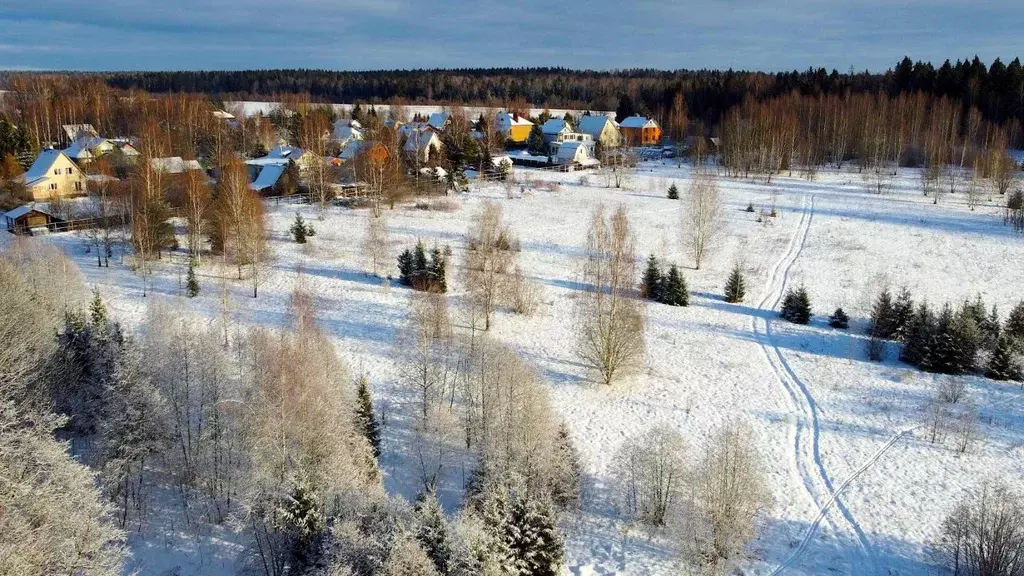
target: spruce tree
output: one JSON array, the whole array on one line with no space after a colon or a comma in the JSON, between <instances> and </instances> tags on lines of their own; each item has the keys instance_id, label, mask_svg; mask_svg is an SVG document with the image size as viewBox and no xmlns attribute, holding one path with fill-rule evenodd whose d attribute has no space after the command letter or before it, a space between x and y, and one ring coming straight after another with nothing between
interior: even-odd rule
<instances>
[{"instance_id":1,"label":"spruce tree","mask_svg":"<svg viewBox=\"0 0 1024 576\"><path fill-rule=\"evenodd\" d=\"M326 525L326 516L317 501L315 492L308 483L297 479L291 493L277 510L277 522L284 528L290 539L291 566L301 572L313 565L316 560L316 551L319 537Z\"/></svg>"},{"instance_id":2,"label":"spruce tree","mask_svg":"<svg viewBox=\"0 0 1024 576\"><path fill-rule=\"evenodd\" d=\"M356 419L360 430L370 444L375 458L379 458L381 453L380 446L380 433L379 424L373 406L371 394L366 376L361 374L358 384L357 397Z\"/></svg>"},{"instance_id":3,"label":"spruce tree","mask_svg":"<svg viewBox=\"0 0 1024 576\"><path fill-rule=\"evenodd\" d=\"M422 242L418 242L413 252L412 264L413 270L413 286L418 289L421 288L426 276L428 273L428 264L425 247Z\"/></svg>"},{"instance_id":4,"label":"spruce tree","mask_svg":"<svg viewBox=\"0 0 1024 576\"><path fill-rule=\"evenodd\" d=\"M414 261L412 252L409 249L405 249L398 257L399 280L402 284L408 286L412 286L414 274Z\"/></svg>"},{"instance_id":5,"label":"spruce tree","mask_svg":"<svg viewBox=\"0 0 1024 576\"><path fill-rule=\"evenodd\" d=\"M551 490L553 503L562 508L566 508L579 500L581 492L581 482L583 470L579 454L571 439L568 428L563 421L559 427L555 440L555 448L557 453L556 460L560 467L560 472Z\"/></svg>"},{"instance_id":6,"label":"spruce tree","mask_svg":"<svg viewBox=\"0 0 1024 576\"><path fill-rule=\"evenodd\" d=\"M196 297L199 294L200 290L199 284L195 272L195 264L194 259L190 259L188 265L186 285L186 293L187 297L192 298Z\"/></svg>"},{"instance_id":7,"label":"spruce tree","mask_svg":"<svg viewBox=\"0 0 1024 576\"><path fill-rule=\"evenodd\" d=\"M989 378L997 380L1001 380L1020 381L1024 380L1024 371L1017 359L1011 341L1006 336L999 338L988 364L985 375Z\"/></svg>"},{"instance_id":8,"label":"spruce tree","mask_svg":"<svg viewBox=\"0 0 1024 576\"><path fill-rule=\"evenodd\" d=\"M679 199L679 194L678 189L675 183L672 183L669 188L667 193L668 199L677 200Z\"/></svg>"},{"instance_id":9,"label":"spruce tree","mask_svg":"<svg viewBox=\"0 0 1024 576\"><path fill-rule=\"evenodd\" d=\"M979 326L983 348L990 351L994 351L997 345L1001 335L1001 325L997 308L994 304L990 313L982 322Z\"/></svg>"},{"instance_id":10,"label":"spruce tree","mask_svg":"<svg viewBox=\"0 0 1024 576\"><path fill-rule=\"evenodd\" d=\"M836 309L834 313L829 318L829 325L834 328L841 329L848 329L849 325L849 317L841 307Z\"/></svg>"},{"instance_id":11,"label":"spruce tree","mask_svg":"<svg viewBox=\"0 0 1024 576\"><path fill-rule=\"evenodd\" d=\"M433 492L419 494L414 508L417 519L415 536L426 554L434 564L439 574L448 574L453 562L454 553L450 539L448 526L438 500Z\"/></svg>"},{"instance_id":12,"label":"spruce tree","mask_svg":"<svg viewBox=\"0 0 1024 576\"><path fill-rule=\"evenodd\" d=\"M97 288L94 287L93 292L93 298L89 307L89 314L91 325L94 327L106 327L108 320L108 316L107 309L103 301Z\"/></svg>"},{"instance_id":13,"label":"spruce tree","mask_svg":"<svg viewBox=\"0 0 1024 576\"><path fill-rule=\"evenodd\" d=\"M796 290L790 289L785 296L780 316L788 321L798 324L808 324L812 315L809 296L805 288L802 286Z\"/></svg>"},{"instance_id":14,"label":"spruce tree","mask_svg":"<svg viewBox=\"0 0 1024 576\"><path fill-rule=\"evenodd\" d=\"M904 285L900 290L893 305L893 318L894 338L900 341L904 341L910 323L914 313L914 308L911 294L908 288Z\"/></svg>"},{"instance_id":15,"label":"spruce tree","mask_svg":"<svg viewBox=\"0 0 1024 576\"><path fill-rule=\"evenodd\" d=\"M896 332L896 329L894 320L895 312L891 294L886 286L876 298L875 302L872 309L871 322L867 333L874 338L885 339L891 339Z\"/></svg>"},{"instance_id":16,"label":"spruce tree","mask_svg":"<svg viewBox=\"0 0 1024 576\"><path fill-rule=\"evenodd\" d=\"M673 264L670 268L665 281L665 289L662 298L664 303L674 306L687 306L689 301L689 296L685 281L678 267Z\"/></svg>"},{"instance_id":17,"label":"spruce tree","mask_svg":"<svg viewBox=\"0 0 1024 576\"><path fill-rule=\"evenodd\" d=\"M1003 327L1004 332L1011 340L1011 342L1019 352L1024 352L1024 300L1016 304L1012 309Z\"/></svg>"},{"instance_id":18,"label":"spruce tree","mask_svg":"<svg viewBox=\"0 0 1024 576\"><path fill-rule=\"evenodd\" d=\"M724 294L726 303L738 303L742 301L745 295L745 282L740 267L737 263L732 270L725 286Z\"/></svg>"},{"instance_id":19,"label":"spruce tree","mask_svg":"<svg viewBox=\"0 0 1024 576\"><path fill-rule=\"evenodd\" d=\"M446 260L439 248L435 246L431 252L431 258L428 272L430 279L430 283L429 290L441 293L447 292L446 275Z\"/></svg>"},{"instance_id":20,"label":"spruce tree","mask_svg":"<svg viewBox=\"0 0 1024 576\"><path fill-rule=\"evenodd\" d=\"M656 258L652 253L648 259L646 268L643 276L642 283L643 295L647 298L656 301L661 301L662 274Z\"/></svg>"},{"instance_id":21,"label":"spruce tree","mask_svg":"<svg viewBox=\"0 0 1024 576\"><path fill-rule=\"evenodd\" d=\"M291 233L295 242L301 244L306 243L308 232L308 228L300 214L296 213L294 222L290 230Z\"/></svg>"},{"instance_id":22,"label":"spruce tree","mask_svg":"<svg viewBox=\"0 0 1024 576\"><path fill-rule=\"evenodd\" d=\"M527 147L530 154L535 155L547 155L548 151L540 124L535 124L530 131L527 142Z\"/></svg>"},{"instance_id":23,"label":"spruce tree","mask_svg":"<svg viewBox=\"0 0 1024 576\"><path fill-rule=\"evenodd\" d=\"M518 494L511 503L506 530L506 541L511 550L516 572L523 576L556 576L563 562L564 544L553 509L547 502L527 498L526 493Z\"/></svg>"},{"instance_id":24,"label":"spruce tree","mask_svg":"<svg viewBox=\"0 0 1024 576\"><path fill-rule=\"evenodd\" d=\"M934 340L934 334L936 327L936 318L925 301L918 306L909 323L907 328L900 360L912 365L924 368L927 361L931 356L931 347Z\"/></svg>"},{"instance_id":25,"label":"spruce tree","mask_svg":"<svg viewBox=\"0 0 1024 576\"><path fill-rule=\"evenodd\" d=\"M934 331L932 335L929 353L922 364L924 370L946 374L960 374L960 360L961 356L957 339L955 326L956 318L951 306L947 303L937 317Z\"/></svg>"}]
</instances>

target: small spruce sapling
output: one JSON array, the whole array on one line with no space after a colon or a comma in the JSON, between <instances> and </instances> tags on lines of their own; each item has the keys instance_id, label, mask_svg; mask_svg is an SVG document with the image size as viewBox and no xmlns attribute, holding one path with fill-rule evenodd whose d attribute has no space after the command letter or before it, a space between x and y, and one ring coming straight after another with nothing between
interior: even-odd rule
<instances>
[{"instance_id":1,"label":"small spruce sapling","mask_svg":"<svg viewBox=\"0 0 1024 576\"><path fill-rule=\"evenodd\" d=\"M675 200L679 200L679 194L678 189L675 183L672 183L668 189L667 195L668 199Z\"/></svg>"},{"instance_id":2,"label":"small spruce sapling","mask_svg":"<svg viewBox=\"0 0 1024 576\"><path fill-rule=\"evenodd\" d=\"M662 302L674 306L687 306L689 301L689 296L685 281L682 274L677 266L673 264L670 268L666 277L664 293L662 295Z\"/></svg>"},{"instance_id":3,"label":"small spruce sapling","mask_svg":"<svg viewBox=\"0 0 1024 576\"><path fill-rule=\"evenodd\" d=\"M107 325L108 319L108 315L106 307L97 288L93 288L93 298L90 304L89 309L90 322L93 327L103 327Z\"/></svg>"},{"instance_id":4,"label":"small spruce sapling","mask_svg":"<svg viewBox=\"0 0 1024 576\"><path fill-rule=\"evenodd\" d=\"M829 324L831 327L844 330L849 328L849 317L840 306L829 318Z\"/></svg>"},{"instance_id":5,"label":"small spruce sapling","mask_svg":"<svg viewBox=\"0 0 1024 576\"><path fill-rule=\"evenodd\" d=\"M310 224L306 224L304 220L299 213L296 213L295 219L290 231L295 242L301 244L306 243L307 238L315 236L315 230Z\"/></svg>"},{"instance_id":6,"label":"small spruce sapling","mask_svg":"<svg viewBox=\"0 0 1024 576\"><path fill-rule=\"evenodd\" d=\"M745 284L741 269L737 263L734 267L727 281L724 293L725 301L729 303L738 303L742 301L745 295Z\"/></svg>"},{"instance_id":7,"label":"small spruce sapling","mask_svg":"<svg viewBox=\"0 0 1024 576\"><path fill-rule=\"evenodd\" d=\"M652 253L648 259L642 282L642 289L644 297L652 300L661 301L662 274L655 256Z\"/></svg>"},{"instance_id":8,"label":"small spruce sapling","mask_svg":"<svg viewBox=\"0 0 1024 576\"><path fill-rule=\"evenodd\" d=\"M200 293L200 287L195 272L195 264L194 259L190 259L188 265L186 287L186 294L188 298L194 298Z\"/></svg>"},{"instance_id":9,"label":"small spruce sapling","mask_svg":"<svg viewBox=\"0 0 1024 576\"><path fill-rule=\"evenodd\" d=\"M802 286L795 290L789 290L784 298L783 305L780 316L787 321L798 324L808 324L812 315L811 310L811 306L808 294L805 288Z\"/></svg>"},{"instance_id":10,"label":"small spruce sapling","mask_svg":"<svg viewBox=\"0 0 1024 576\"><path fill-rule=\"evenodd\" d=\"M381 452L380 445L380 429L374 409L367 379L365 375L361 375L358 384L356 417L358 426L370 444L375 457L379 458Z\"/></svg>"}]
</instances>

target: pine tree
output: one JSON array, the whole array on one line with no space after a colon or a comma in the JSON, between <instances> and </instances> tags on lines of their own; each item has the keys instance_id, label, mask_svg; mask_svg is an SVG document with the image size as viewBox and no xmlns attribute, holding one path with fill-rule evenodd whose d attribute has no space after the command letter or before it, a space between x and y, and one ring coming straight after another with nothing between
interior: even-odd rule
<instances>
[{"instance_id":1,"label":"pine tree","mask_svg":"<svg viewBox=\"0 0 1024 576\"><path fill-rule=\"evenodd\" d=\"M934 334L936 327L936 320L927 303L922 301L918 306L907 327L902 351L900 356L900 360L919 367L923 368L931 356L931 347L934 340Z\"/></svg>"},{"instance_id":2,"label":"pine tree","mask_svg":"<svg viewBox=\"0 0 1024 576\"><path fill-rule=\"evenodd\" d=\"M1019 352L1024 352L1024 300L1016 304L1011 311L1003 327L1005 334L1011 339L1012 343Z\"/></svg>"},{"instance_id":3,"label":"pine tree","mask_svg":"<svg viewBox=\"0 0 1024 576\"><path fill-rule=\"evenodd\" d=\"M790 289L785 296L780 316L788 321L798 324L808 324L812 315L809 296L805 288L802 286L795 290Z\"/></svg>"},{"instance_id":4,"label":"pine tree","mask_svg":"<svg viewBox=\"0 0 1024 576\"><path fill-rule=\"evenodd\" d=\"M914 313L914 308L911 294L908 288L904 285L900 290L893 305L893 325L895 331L894 336L898 341L905 341L906 334Z\"/></svg>"},{"instance_id":5,"label":"pine tree","mask_svg":"<svg viewBox=\"0 0 1024 576\"><path fill-rule=\"evenodd\" d=\"M689 296L685 281L678 267L673 264L670 268L665 281L665 289L662 295L663 303L675 306L687 306L689 301Z\"/></svg>"},{"instance_id":6,"label":"pine tree","mask_svg":"<svg viewBox=\"0 0 1024 576\"><path fill-rule=\"evenodd\" d=\"M1008 337L1004 336L999 338L990 359L985 375L989 378L997 380L1024 381L1024 370L1017 358L1012 343Z\"/></svg>"},{"instance_id":7,"label":"pine tree","mask_svg":"<svg viewBox=\"0 0 1024 576\"><path fill-rule=\"evenodd\" d=\"M725 301L729 303L741 303L745 295L745 283L740 266L736 263L727 281L724 292Z\"/></svg>"},{"instance_id":8,"label":"pine tree","mask_svg":"<svg viewBox=\"0 0 1024 576\"><path fill-rule=\"evenodd\" d=\"M675 183L672 183L668 190L668 199L677 200L679 199L679 194L678 189Z\"/></svg>"},{"instance_id":9,"label":"pine tree","mask_svg":"<svg viewBox=\"0 0 1024 576\"><path fill-rule=\"evenodd\" d=\"M891 293L886 286L876 298L875 302L872 309L871 322L867 333L874 338L885 339L891 339L896 332L894 317L895 313Z\"/></svg>"},{"instance_id":10,"label":"pine tree","mask_svg":"<svg viewBox=\"0 0 1024 576\"><path fill-rule=\"evenodd\" d=\"M647 262L647 266L644 273L642 283L643 296L654 301L661 301L662 274L656 258L652 253Z\"/></svg>"},{"instance_id":11,"label":"pine tree","mask_svg":"<svg viewBox=\"0 0 1024 576\"><path fill-rule=\"evenodd\" d=\"M357 423L359 428L370 444L375 458L379 458L381 453L380 446L380 433L379 424L373 406L372 399L367 379L365 375L361 375L358 383L356 417Z\"/></svg>"},{"instance_id":12,"label":"pine tree","mask_svg":"<svg viewBox=\"0 0 1024 576\"><path fill-rule=\"evenodd\" d=\"M566 508L579 500L581 492L581 482L583 470L579 454L573 443L567 426L563 421L559 427L555 440L555 447L557 454L556 459L560 466L561 470L552 487L552 500L559 507Z\"/></svg>"},{"instance_id":13,"label":"pine tree","mask_svg":"<svg viewBox=\"0 0 1024 576\"><path fill-rule=\"evenodd\" d=\"M290 230L291 233L295 242L301 244L306 243L308 229L303 219L300 214L296 213L294 222Z\"/></svg>"},{"instance_id":14,"label":"pine tree","mask_svg":"<svg viewBox=\"0 0 1024 576\"><path fill-rule=\"evenodd\" d=\"M453 551L447 523L436 495L432 493L421 493L417 498L415 509L417 520L415 535L424 551L433 563L440 575L448 574L453 561Z\"/></svg>"},{"instance_id":15,"label":"pine tree","mask_svg":"<svg viewBox=\"0 0 1024 576\"><path fill-rule=\"evenodd\" d=\"M849 317L841 307L836 309L834 313L829 318L829 325L834 328L841 329L848 329L849 325Z\"/></svg>"},{"instance_id":16,"label":"pine tree","mask_svg":"<svg viewBox=\"0 0 1024 576\"><path fill-rule=\"evenodd\" d=\"M199 294L200 290L199 284L195 274L195 264L193 259L190 259L188 265L186 285L186 293L187 297L192 298L196 297Z\"/></svg>"},{"instance_id":17,"label":"pine tree","mask_svg":"<svg viewBox=\"0 0 1024 576\"><path fill-rule=\"evenodd\" d=\"M404 285L412 287L414 274L414 261L412 252L408 249L405 249L398 257L398 265L400 282Z\"/></svg>"},{"instance_id":18,"label":"pine tree","mask_svg":"<svg viewBox=\"0 0 1024 576\"><path fill-rule=\"evenodd\" d=\"M93 292L93 298L90 304L89 309L90 322L93 327L106 327L108 320L108 315L106 307L97 288L94 287Z\"/></svg>"}]
</instances>

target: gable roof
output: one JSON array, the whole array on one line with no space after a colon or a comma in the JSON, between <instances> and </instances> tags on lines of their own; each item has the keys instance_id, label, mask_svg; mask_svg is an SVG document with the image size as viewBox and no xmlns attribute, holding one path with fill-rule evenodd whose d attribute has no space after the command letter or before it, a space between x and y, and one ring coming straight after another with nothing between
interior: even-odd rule
<instances>
[{"instance_id":1,"label":"gable roof","mask_svg":"<svg viewBox=\"0 0 1024 576\"><path fill-rule=\"evenodd\" d=\"M418 152L430 147L441 146L440 140L435 132L426 128L425 130L418 130L411 132L408 136L404 146L404 150L412 152Z\"/></svg>"},{"instance_id":2,"label":"gable roof","mask_svg":"<svg viewBox=\"0 0 1024 576\"><path fill-rule=\"evenodd\" d=\"M357 121L351 120L338 120L334 122L332 136L334 140L344 143L351 139L363 140L363 134Z\"/></svg>"},{"instance_id":3,"label":"gable roof","mask_svg":"<svg viewBox=\"0 0 1024 576\"><path fill-rule=\"evenodd\" d=\"M64 151L70 158L79 159L86 159L91 158L95 155L91 152L108 141L107 139L97 136L87 136L76 140Z\"/></svg>"},{"instance_id":4,"label":"gable roof","mask_svg":"<svg viewBox=\"0 0 1024 576\"><path fill-rule=\"evenodd\" d=\"M31 186L44 180L49 176L51 168L61 156L68 157L63 151L55 149L48 149L42 151L29 169L22 177L27 185Z\"/></svg>"},{"instance_id":5,"label":"gable roof","mask_svg":"<svg viewBox=\"0 0 1024 576\"><path fill-rule=\"evenodd\" d=\"M254 182L249 185L251 190L257 191L273 187L284 173L288 164L281 164L267 165L262 168Z\"/></svg>"},{"instance_id":6,"label":"gable roof","mask_svg":"<svg viewBox=\"0 0 1024 576\"><path fill-rule=\"evenodd\" d=\"M611 118L603 115L591 115L583 116L578 120L577 127L579 132L589 134L597 139L609 123L614 124Z\"/></svg>"},{"instance_id":7,"label":"gable roof","mask_svg":"<svg viewBox=\"0 0 1024 576\"><path fill-rule=\"evenodd\" d=\"M629 128L633 129L657 127L659 126L653 119L642 116L631 116L626 118L619 124L621 128Z\"/></svg>"},{"instance_id":8,"label":"gable roof","mask_svg":"<svg viewBox=\"0 0 1024 576\"><path fill-rule=\"evenodd\" d=\"M503 130L507 130L514 126L532 126L534 123L522 116L518 116L505 111L499 111L497 114L497 127Z\"/></svg>"},{"instance_id":9,"label":"gable roof","mask_svg":"<svg viewBox=\"0 0 1024 576\"><path fill-rule=\"evenodd\" d=\"M3 217L13 220L21 217L32 212L38 212L54 218L52 213L44 209L36 207L34 204L27 204L13 209L5 213Z\"/></svg>"},{"instance_id":10,"label":"gable roof","mask_svg":"<svg viewBox=\"0 0 1024 576\"><path fill-rule=\"evenodd\" d=\"M448 113L443 112L431 113L428 119L427 124L436 129L440 130L444 128L448 122L450 117Z\"/></svg>"},{"instance_id":11,"label":"gable roof","mask_svg":"<svg viewBox=\"0 0 1024 576\"><path fill-rule=\"evenodd\" d=\"M150 163L153 168L158 171L173 174L178 174L190 170L202 170L202 167L197 160L184 160L178 156L173 157L151 158Z\"/></svg>"},{"instance_id":12,"label":"gable roof","mask_svg":"<svg viewBox=\"0 0 1024 576\"><path fill-rule=\"evenodd\" d=\"M558 119L552 118L545 122L542 127L542 132L545 134L557 134L564 131L572 132L572 125L563 119Z\"/></svg>"},{"instance_id":13,"label":"gable roof","mask_svg":"<svg viewBox=\"0 0 1024 576\"><path fill-rule=\"evenodd\" d=\"M69 140L73 141L83 137L98 136L98 131L90 124L87 123L83 124L72 124L62 125L62 127Z\"/></svg>"}]
</instances>

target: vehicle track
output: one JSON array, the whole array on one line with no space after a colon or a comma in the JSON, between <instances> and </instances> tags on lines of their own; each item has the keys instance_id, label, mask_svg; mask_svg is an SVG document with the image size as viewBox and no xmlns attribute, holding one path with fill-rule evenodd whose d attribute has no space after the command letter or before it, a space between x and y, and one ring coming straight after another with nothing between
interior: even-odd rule
<instances>
[{"instance_id":1,"label":"vehicle track","mask_svg":"<svg viewBox=\"0 0 1024 576\"><path fill-rule=\"evenodd\" d=\"M860 469L845 480L836 491L820 457L820 428L817 405L805 383L795 374L781 350L774 342L772 334L772 319L767 315L751 318L751 328L776 378L785 390L796 413L791 438L796 470L809 496L819 510L819 514L809 527L802 541L786 561L770 574L780 574L794 563L807 547L818 527L832 507L839 509L846 523L855 534L872 573L878 574L877 560L872 547L860 526L840 498L840 492L903 434L897 435ZM759 310L772 313L783 299L792 267L806 244L807 235L813 218L815 197L811 195L809 201L805 195L800 221L783 257L773 267L765 294L757 306Z\"/></svg>"}]
</instances>

